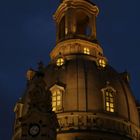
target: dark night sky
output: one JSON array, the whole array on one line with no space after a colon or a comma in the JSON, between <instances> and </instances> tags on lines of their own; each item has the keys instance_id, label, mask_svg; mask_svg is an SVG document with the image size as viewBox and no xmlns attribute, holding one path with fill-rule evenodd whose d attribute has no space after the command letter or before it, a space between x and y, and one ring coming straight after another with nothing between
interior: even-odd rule
<instances>
[{"instance_id":1,"label":"dark night sky","mask_svg":"<svg viewBox=\"0 0 140 140\"><path fill-rule=\"evenodd\" d=\"M0 140L10 140L12 136L12 128L14 121L14 115L13 110L15 103L18 99L23 93L26 85L26 79L25 77L27 69L31 67L36 69L38 61L42 60L46 65L49 61L49 53L55 45L55 25L51 15L55 12L60 0L0 0L0 67L1 65L0 74ZM140 49L140 10L139 6L140 4L140 0L92 0L100 7L100 13L97 20L97 33L98 39L103 47L105 56L108 58L109 62L114 68L120 72L127 70L131 75L131 85L134 94L136 98L140 100L140 91L139 87L140 81L140 61L139 57Z\"/></svg>"}]
</instances>

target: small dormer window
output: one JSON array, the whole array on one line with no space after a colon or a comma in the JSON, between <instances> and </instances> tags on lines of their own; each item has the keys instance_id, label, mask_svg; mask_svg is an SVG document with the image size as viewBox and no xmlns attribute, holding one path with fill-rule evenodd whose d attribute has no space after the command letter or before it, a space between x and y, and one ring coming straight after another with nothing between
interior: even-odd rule
<instances>
[{"instance_id":1,"label":"small dormer window","mask_svg":"<svg viewBox=\"0 0 140 140\"><path fill-rule=\"evenodd\" d=\"M114 99L115 101L113 91L109 89L108 89L106 90L105 91L105 105L106 111L110 112L114 112L115 110L115 104Z\"/></svg>"},{"instance_id":2,"label":"small dormer window","mask_svg":"<svg viewBox=\"0 0 140 140\"><path fill-rule=\"evenodd\" d=\"M52 92L52 110L54 111L58 111L62 109L62 92L58 89Z\"/></svg>"},{"instance_id":3,"label":"small dormer window","mask_svg":"<svg viewBox=\"0 0 140 140\"><path fill-rule=\"evenodd\" d=\"M61 56L61 58L58 58L56 62L57 67L58 66L62 66L64 64L64 60Z\"/></svg>"},{"instance_id":4,"label":"small dormer window","mask_svg":"<svg viewBox=\"0 0 140 140\"><path fill-rule=\"evenodd\" d=\"M104 68L105 68L107 64L105 59L101 58L100 60L99 58L99 66L103 67Z\"/></svg>"},{"instance_id":5,"label":"small dormer window","mask_svg":"<svg viewBox=\"0 0 140 140\"><path fill-rule=\"evenodd\" d=\"M104 102L104 110L108 112L114 113L115 111L115 95L116 91L111 87L106 87L108 88L102 89Z\"/></svg>"},{"instance_id":6,"label":"small dormer window","mask_svg":"<svg viewBox=\"0 0 140 140\"><path fill-rule=\"evenodd\" d=\"M62 111L63 103L63 97L62 99L64 91L64 87L60 86L55 84L55 85L50 88L50 90L52 94L52 111L59 112L57 111Z\"/></svg>"},{"instance_id":7,"label":"small dormer window","mask_svg":"<svg viewBox=\"0 0 140 140\"><path fill-rule=\"evenodd\" d=\"M90 52L89 48L84 48L84 54L85 54L89 55L90 53Z\"/></svg>"}]
</instances>

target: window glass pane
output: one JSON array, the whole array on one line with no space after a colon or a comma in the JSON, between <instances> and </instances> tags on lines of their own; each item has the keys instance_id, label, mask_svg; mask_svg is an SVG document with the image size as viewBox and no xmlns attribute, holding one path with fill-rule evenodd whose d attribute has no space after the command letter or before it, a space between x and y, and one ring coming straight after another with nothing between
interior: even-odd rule
<instances>
[{"instance_id":1,"label":"window glass pane","mask_svg":"<svg viewBox=\"0 0 140 140\"><path fill-rule=\"evenodd\" d=\"M107 92L109 91L106 91L106 95L107 97L109 93Z\"/></svg>"},{"instance_id":2,"label":"window glass pane","mask_svg":"<svg viewBox=\"0 0 140 140\"><path fill-rule=\"evenodd\" d=\"M112 103L110 103L110 107L113 108L114 106L114 104Z\"/></svg>"},{"instance_id":3,"label":"window glass pane","mask_svg":"<svg viewBox=\"0 0 140 140\"><path fill-rule=\"evenodd\" d=\"M56 92L54 92L53 91L52 96L56 96Z\"/></svg>"},{"instance_id":4,"label":"window glass pane","mask_svg":"<svg viewBox=\"0 0 140 140\"><path fill-rule=\"evenodd\" d=\"M110 98L110 102L114 102L114 99L112 98Z\"/></svg>"},{"instance_id":5,"label":"window glass pane","mask_svg":"<svg viewBox=\"0 0 140 140\"><path fill-rule=\"evenodd\" d=\"M109 97L106 97L106 101L109 101Z\"/></svg>"},{"instance_id":6,"label":"window glass pane","mask_svg":"<svg viewBox=\"0 0 140 140\"><path fill-rule=\"evenodd\" d=\"M57 109L58 110L62 110L62 106L58 106Z\"/></svg>"},{"instance_id":7,"label":"window glass pane","mask_svg":"<svg viewBox=\"0 0 140 140\"><path fill-rule=\"evenodd\" d=\"M61 104L61 102L59 101L57 101L57 106L60 106Z\"/></svg>"},{"instance_id":8,"label":"window glass pane","mask_svg":"<svg viewBox=\"0 0 140 140\"><path fill-rule=\"evenodd\" d=\"M62 94L61 90L57 90L57 96Z\"/></svg>"},{"instance_id":9,"label":"window glass pane","mask_svg":"<svg viewBox=\"0 0 140 140\"><path fill-rule=\"evenodd\" d=\"M109 96L112 97L113 97L112 93L109 93Z\"/></svg>"},{"instance_id":10,"label":"window glass pane","mask_svg":"<svg viewBox=\"0 0 140 140\"><path fill-rule=\"evenodd\" d=\"M109 111L110 110L109 107L106 107L106 111Z\"/></svg>"},{"instance_id":11,"label":"window glass pane","mask_svg":"<svg viewBox=\"0 0 140 140\"><path fill-rule=\"evenodd\" d=\"M109 102L106 102L106 106L108 107L109 106Z\"/></svg>"},{"instance_id":12,"label":"window glass pane","mask_svg":"<svg viewBox=\"0 0 140 140\"><path fill-rule=\"evenodd\" d=\"M61 96L57 96L57 100L60 101L61 100Z\"/></svg>"},{"instance_id":13,"label":"window glass pane","mask_svg":"<svg viewBox=\"0 0 140 140\"><path fill-rule=\"evenodd\" d=\"M110 112L114 112L114 109L112 108L111 107Z\"/></svg>"},{"instance_id":14,"label":"window glass pane","mask_svg":"<svg viewBox=\"0 0 140 140\"><path fill-rule=\"evenodd\" d=\"M52 107L54 108L51 110L56 111L56 107Z\"/></svg>"},{"instance_id":15,"label":"window glass pane","mask_svg":"<svg viewBox=\"0 0 140 140\"><path fill-rule=\"evenodd\" d=\"M56 97L52 97L52 101L56 101Z\"/></svg>"},{"instance_id":16,"label":"window glass pane","mask_svg":"<svg viewBox=\"0 0 140 140\"><path fill-rule=\"evenodd\" d=\"M52 102L52 105L53 107L56 106L56 102Z\"/></svg>"}]
</instances>

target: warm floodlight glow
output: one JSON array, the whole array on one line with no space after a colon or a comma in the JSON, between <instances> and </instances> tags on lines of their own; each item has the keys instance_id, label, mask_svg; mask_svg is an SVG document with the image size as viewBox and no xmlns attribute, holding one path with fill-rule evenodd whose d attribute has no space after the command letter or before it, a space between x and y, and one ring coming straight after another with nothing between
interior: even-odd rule
<instances>
[{"instance_id":1,"label":"warm floodlight glow","mask_svg":"<svg viewBox=\"0 0 140 140\"><path fill-rule=\"evenodd\" d=\"M103 59L99 59L99 65L104 68L105 66L106 68L106 64L107 65L105 60Z\"/></svg>"},{"instance_id":2,"label":"warm floodlight glow","mask_svg":"<svg viewBox=\"0 0 140 140\"><path fill-rule=\"evenodd\" d=\"M89 56L90 52L89 48L84 48L84 54L88 54Z\"/></svg>"},{"instance_id":3,"label":"warm floodlight glow","mask_svg":"<svg viewBox=\"0 0 140 140\"><path fill-rule=\"evenodd\" d=\"M58 58L56 62L57 67L58 66L62 66L64 63L64 59L62 58Z\"/></svg>"},{"instance_id":4,"label":"warm floodlight glow","mask_svg":"<svg viewBox=\"0 0 140 140\"><path fill-rule=\"evenodd\" d=\"M35 75L35 71L31 69L30 68L27 72L26 76L27 78L27 80L32 80Z\"/></svg>"}]
</instances>

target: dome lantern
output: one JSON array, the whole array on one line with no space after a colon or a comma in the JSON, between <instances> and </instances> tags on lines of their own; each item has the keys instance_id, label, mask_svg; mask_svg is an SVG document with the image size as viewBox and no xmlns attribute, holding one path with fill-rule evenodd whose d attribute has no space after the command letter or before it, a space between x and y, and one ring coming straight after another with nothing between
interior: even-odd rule
<instances>
[{"instance_id":1,"label":"dome lantern","mask_svg":"<svg viewBox=\"0 0 140 140\"><path fill-rule=\"evenodd\" d=\"M56 22L57 28L57 43L62 41L65 40L75 38L83 39L96 42L96 17L98 14L99 10L97 6L89 1L90 0L63 0L59 7L54 15L54 18Z\"/></svg>"}]
</instances>

